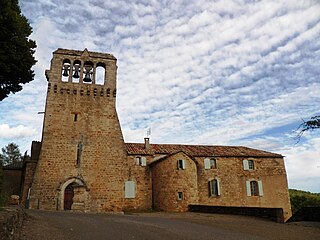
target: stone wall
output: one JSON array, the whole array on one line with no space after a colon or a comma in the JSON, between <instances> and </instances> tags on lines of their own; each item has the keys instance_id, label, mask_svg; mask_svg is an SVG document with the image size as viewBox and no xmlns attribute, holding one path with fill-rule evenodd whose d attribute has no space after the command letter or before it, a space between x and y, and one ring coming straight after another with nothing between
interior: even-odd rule
<instances>
[{"instance_id":1,"label":"stone wall","mask_svg":"<svg viewBox=\"0 0 320 240\"><path fill-rule=\"evenodd\" d=\"M140 155L138 156L128 156L128 172L126 181L134 181L136 184L136 194L135 198L128 198L124 200L124 211L134 211L141 210L143 211L152 209L152 175L149 168L148 164L150 160L150 156L146 156L146 166L142 166L137 160L136 157L144 157Z\"/></svg>"},{"instance_id":2,"label":"stone wall","mask_svg":"<svg viewBox=\"0 0 320 240\"><path fill-rule=\"evenodd\" d=\"M284 218L286 221L291 215L291 208L284 162L282 158L251 158L254 162L254 170L244 170L243 165L243 157L216 157L217 169L204 169L204 157L197 157L196 160L199 167L198 171L199 205L229 206L253 207L274 208L283 208ZM246 183L249 180L254 180L261 181L263 188L263 196L247 196ZM210 197L208 193L208 181L213 178L218 178L220 181L220 196Z\"/></svg>"},{"instance_id":3,"label":"stone wall","mask_svg":"<svg viewBox=\"0 0 320 240\"><path fill-rule=\"evenodd\" d=\"M178 212L187 211L189 204L196 204L198 199L197 174L197 170L196 163L188 156L182 152L175 154L170 156L153 164L151 168L153 181L152 185L153 191L153 205L154 209L158 210L169 211L174 211ZM185 160L185 169L178 169L178 160ZM182 193L182 197L180 200L177 196L180 191Z\"/></svg>"},{"instance_id":4,"label":"stone wall","mask_svg":"<svg viewBox=\"0 0 320 240\"><path fill-rule=\"evenodd\" d=\"M260 217L269 219L280 223L284 223L283 214L283 209L281 208L274 208L252 207L235 207L219 206L197 205L189 205L189 210L192 212L214 213L221 214L225 214L242 215Z\"/></svg>"},{"instance_id":5,"label":"stone wall","mask_svg":"<svg viewBox=\"0 0 320 240\"><path fill-rule=\"evenodd\" d=\"M82 211L120 211L123 207L125 170L127 166L126 155L123 138L115 107L116 99L116 59L107 54L97 54L84 51L59 50L54 53L50 70L45 73L49 80L41 151L31 190L30 207L35 208L57 210L64 209L64 191L68 184L79 184L84 187L83 198L77 198L78 203L84 202ZM71 82L62 82L62 65L67 58L72 64L76 59L82 62L91 61L95 65L103 63L106 68L105 84L101 85L83 83L81 77L79 83ZM80 76L83 73L81 69Z\"/></svg>"}]
</instances>

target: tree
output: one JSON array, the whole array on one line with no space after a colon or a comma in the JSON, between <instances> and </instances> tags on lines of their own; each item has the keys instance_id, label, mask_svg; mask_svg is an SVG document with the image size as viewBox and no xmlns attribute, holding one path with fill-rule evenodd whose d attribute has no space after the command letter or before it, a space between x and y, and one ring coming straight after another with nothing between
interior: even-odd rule
<instances>
[{"instance_id":1,"label":"tree","mask_svg":"<svg viewBox=\"0 0 320 240\"><path fill-rule=\"evenodd\" d=\"M310 118L311 119L307 121L303 120L302 120L303 122L299 127L298 129L301 129L298 134L298 140L300 140L301 136L307 131L312 131L312 130L320 128L320 114L319 116L315 116Z\"/></svg>"},{"instance_id":2,"label":"tree","mask_svg":"<svg viewBox=\"0 0 320 240\"><path fill-rule=\"evenodd\" d=\"M34 71L30 69L36 62L34 56L36 45L35 41L28 38L32 32L32 30L25 16L22 15L18 4L18 0L1 0L0 3L0 73L0 102L10 94L22 90L21 84L28 83L34 79Z\"/></svg>"},{"instance_id":3,"label":"tree","mask_svg":"<svg viewBox=\"0 0 320 240\"><path fill-rule=\"evenodd\" d=\"M0 153L0 160L3 165L6 165L19 162L22 161L22 155L20 152L20 150L17 144L13 143L10 143L1 149L2 153Z\"/></svg>"}]
</instances>

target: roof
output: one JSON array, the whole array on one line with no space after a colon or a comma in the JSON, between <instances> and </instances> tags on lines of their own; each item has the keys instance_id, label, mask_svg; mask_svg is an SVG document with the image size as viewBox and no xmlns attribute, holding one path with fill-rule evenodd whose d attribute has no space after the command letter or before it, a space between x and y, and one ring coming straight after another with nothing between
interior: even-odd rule
<instances>
[{"instance_id":1,"label":"roof","mask_svg":"<svg viewBox=\"0 0 320 240\"><path fill-rule=\"evenodd\" d=\"M22 169L23 165L23 161L19 161L19 162L12 163L7 165L5 165L1 168L6 169Z\"/></svg>"},{"instance_id":2,"label":"roof","mask_svg":"<svg viewBox=\"0 0 320 240\"><path fill-rule=\"evenodd\" d=\"M82 51L80 50L73 50L59 48L52 53L56 54L73 55L80 56L86 51L89 55L91 57L105 58L106 59L117 60L112 54L96 52L89 51L86 49Z\"/></svg>"},{"instance_id":3,"label":"roof","mask_svg":"<svg viewBox=\"0 0 320 240\"><path fill-rule=\"evenodd\" d=\"M240 146L220 146L198 145L188 145L166 144L150 144L149 149L145 149L143 143L125 143L128 155L144 155L167 154L172 154L181 151L193 157L275 157L280 158L284 157L280 154L273 153L261 150Z\"/></svg>"}]
</instances>

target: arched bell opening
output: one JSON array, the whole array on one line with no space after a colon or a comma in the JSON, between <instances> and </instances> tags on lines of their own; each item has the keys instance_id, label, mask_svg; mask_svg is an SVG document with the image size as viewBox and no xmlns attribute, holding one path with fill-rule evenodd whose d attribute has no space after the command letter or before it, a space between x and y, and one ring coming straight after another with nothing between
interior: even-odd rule
<instances>
[{"instance_id":1,"label":"arched bell opening","mask_svg":"<svg viewBox=\"0 0 320 240\"><path fill-rule=\"evenodd\" d=\"M61 81L64 82L68 82L70 73L71 68L70 70L71 63L69 59L64 59L63 62L62 66Z\"/></svg>"},{"instance_id":2,"label":"arched bell opening","mask_svg":"<svg viewBox=\"0 0 320 240\"><path fill-rule=\"evenodd\" d=\"M83 83L91 84L93 79L92 76L93 78L93 63L91 61L87 61L84 63L83 70Z\"/></svg>"},{"instance_id":3,"label":"arched bell opening","mask_svg":"<svg viewBox=\"0 0 320 240\"><path fill-rule=\"evenodd\" d=\"M95 79L95 83L99 85L103 85L105 84L106 72L106 67L104 63L98 63L96 69Z\"/></svg>"},{"instance_id":4,"label":"arched bell opening","mask_svg":"<svg viewBox=\"0 0 320 240\"><path fill-rule=\"evenodd\" d=\"M72 82L79 83L81 68L81 61L77 60L75 60L73 64L72 75Z\"/></svg>"}]
</instances>

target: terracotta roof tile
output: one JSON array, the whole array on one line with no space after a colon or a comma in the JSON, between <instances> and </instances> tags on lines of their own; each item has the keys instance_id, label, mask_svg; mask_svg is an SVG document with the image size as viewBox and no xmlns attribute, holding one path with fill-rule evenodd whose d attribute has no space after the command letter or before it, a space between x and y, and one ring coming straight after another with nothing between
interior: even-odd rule
<instances>
[{"instance_id":1,"label":"terracotta roof tile","mask_svg":"<svg viewBox=\"0 0 320 240\"><path fill-rule=\"evenodd\" d=\"M282 155L261 150L240 146L219 146L197 145L188 145L166 144L151 144L148 150L144 149L144 143L125 143L128 154L135 155L143 155L166 154L171 154L180 151L182 151L189 155L194 157L199 156L203 156L204 157L208 156L233 157L231 156L238 157L242 156L247 157L283 157Z\"/></svg>"}]
</instances>

